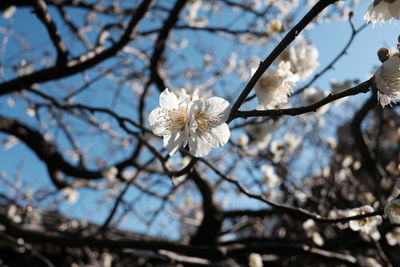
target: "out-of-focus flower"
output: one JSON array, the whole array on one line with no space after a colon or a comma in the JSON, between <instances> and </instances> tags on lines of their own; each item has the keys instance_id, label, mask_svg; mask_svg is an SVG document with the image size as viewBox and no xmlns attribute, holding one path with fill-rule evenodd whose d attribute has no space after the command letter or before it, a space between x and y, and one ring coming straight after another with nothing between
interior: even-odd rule
<instances>
[{"instance_id":1,"label":"out-of-focus flower","mask_svg":"<svg viewBox=\"0 0 400 267\"><path fill-rule=\"evenodd\" d=\"M400 56L392 56L387 60L379 67L375 73L374 77L376 86L378 90L377 94L379 103L383 107L387 105L390 105L392 101L396 98L400 98Z\"/></svg>"},{"instance_id":2,"label":"out-of-focus flower","mask_svg":"<svg viewBox=\"0 0 400 267\"><path fill-rule=\"evenodd\" d=\"M305 39L299 37L296 46L292 46L288 47L281 53L277 59L277 62L284 61L290 63L290 71L295 74L299 80L304 80L308 78L316 69L319 65L318 58L319 54L317 49L312 45L307 43Z\"/></svg>"},{"instance_id":3,"label":"out-of-focus flower","mask_svg":"<svg viewBox=\"0 0 400 267\"><path fill-rule=\"evenodd\" d=\"M293 83L297 80L296 75L293 74L290 69L291 67L289 62L281 62L277 69L273 70L267 69L258 81L255 86L256 93L259 102L258 109L268 109L278 107L282 105L287 103L288 97L292 92Z\"/></svg>"},{"instance_id":4,"label":"out-of-focus flower","mask_svg":"<svg viewBox=\"0 0 400 267\"><path fill-rule=\"evenodd\" d=\"M111 182L114 182L116 178L116 176L118 173L118 169L115 167L109 167L111 168L107 168L103 170L102 174L104 177L105 178Z\"/></svg>"},{"instance_id":5,"label":"out-of-focus flower","mask_svg":"<svg viewBox=\"0 0 400 267\"><path fill-rule=\"evenodd\" d=\"M249 267L263 267L263 264L262 259L260 255L260 254L255 253L251 253L249 257Z\"/></svg>"},{"instance_id":6,"label":"out-of-focus flower","mask_svg":"<svg viewBox=\"0 0 400 267\"><path fill-rule=\"evenodd\" d=\"M382 218L379 216L373 216L369 217L366 217L362 219L356 220L351 220L349 223L350 228L354 231L360 231L369 235L373 235L377 230L377 226L382 223ZM356 208L348 211L348 216L355 216L373 212L374 210L371 206L367 205L366 205L359 208Z\"/></svg>"},{"instance_id":7,"label":"out-of-focus flower","mask_svg":"<svg viewBox=\"0 0 400 267\"><path fill-rule=\"evenodd\" d=\"M318 90L316 88L310 87L305 90L304 91L304 96L303 103L301 103L305 106L308 106L316 103L326 97L328 94L327 92ZM329 108L329 104L326 104L318 109L318 113L321 114L325 113Z\"/></svg>"},{"instance_id":8,"label":"out-of-focus flower","mask_svg":"<svg viewBox=\"0 0 400 267\"><path fill-rule=\"evenodd\" d=\"M360 266L367 267L382 267L382 266L375 258L369 257L360 256L358 259L359 259Z\"/></svg>"},{"instance_id":9,"label":"out-of-focus flower","mask_svg":"<svg viewBox=\"0 0 400 267\"><path fill-rule=\"evenodd\" d=\"M269 187L273 187L280 184L281 182L280 178L278 176L275 172L274 168L272 166L268 165L264 165L262 166L261 167L261 171L263 175L263 180Z\"/></svg>"},{"instance_id":10,"label":"out-of-focus flower","mask_svg":"<svg viewBox=\"0 0 400 267\"><path fill-rule=\"evenodd\" d=\"M3 17L4 19L8 19L12 17L17 9L16 6L12 5L10 6L3 11Z\"/></svg>"},{"instance_id":11,"label":"out-of-focus flower","mask_svg":"<svg viewBox=\"0 0 400 267\"><path fill-rule=\"evenodd\" d=\"M281 20L276 19L272 19L271 22L270 20L266 26L267 33L268 33L272 35L281 33L285 30L281 21Z\"/></svg>"},{"instance_id":12,"label":"out-of-focus flower","mask_svg":"<svg viewBox=\"0 0 400 267\"><path fill-rule=\"evenodd\" d=\"M149 115L149 123L155 135L163 137L164 145L168 150L170 155L173 155L180 147L184 147L189 141L189 136L188 121L190 108L188 106L190 102L190 97L185 93L180 94L179 98L167 88L160 95L159 101L160 107L153 110Z\"/></svg>"},{"instance_id":13,"label":"out-of-focus flower","mask_svg":"<svg viewBox=\"0 0 400 267\"><path fill-rule=\"evenodd\" d=\"M394 199L386 204L384 211L385 216L386 216L389 218L390 222L396 224L400 224L400 199Z\"/></svg>"},{"instance_id":14,"label":"out-of-focus flower","mask_svg":"<svg viewBox=\"0 0 400 267\"><path fill-rule=\"evenodd\" d=\"M372 22L373 24L379 22L379 23L383 23L386 21L394 19L400 19L400 1L396 0L374 0L374 2L370 4L369 8L368 9L363 18L365 20Z\"/></svg>"},{"instance_id":15,"label":"out-of-focus flower","mask_svg":"<svg viewBox=\"0 0 400 267\"><path fill-rule=\"evenodd\" d=\"M260 122L246 126L245 130L250 137L250 143L255 145L258 149L263 149L267 147L272 137L272 132L276 129L278 124L279 124L279 121L269 120L264 122Z\"/></svg>"},{"instance_id":16,"label":"out-of-focus flower","mask_svg":"<svg viewBox=\"0 0 400 267\"><path fill-rule=\"evenodd\" d=\"M16 137L12 135L11 135L3 141L3 149L6 150L10 149L11 148L17 144L19 143L19 139Z\"/></svg>"},{"instance_id":17,"label":"out-of-focus flower","mask_svg":"<svg viewBox=\"0 0 400 267\"><path fill-rule=\"evenodd\" d=\"M387 241L390 246L400 245L400 227L396 227L393 231L387 233L386 236L385 235Z\"/></svg>"},{"instance_id":18,"label":"out-of-focus flower","mask_svg":"<svg viewBox=\"0 0 400 267\"><path fill-rule=\"evenodd\" d=\"M319 232L319 230L314 220L310 219L307 219L302 225L303 228L306 233L307 237L311 238L316 245L320 246L324 245L324 241L322 237Z\"/></svg>"},{"instance_id":19,"label":"out-of-focus flower","mask_svg":"<svg viewBox=\"0 0 400 267\"><path fill-rule=\"evenodd\" d=\"M67 187L63 189L62 188L62 193L63 193L68 203L73 204L79 199L79 193L75 190L71 188Z\"/></svg>"}]
</instances>

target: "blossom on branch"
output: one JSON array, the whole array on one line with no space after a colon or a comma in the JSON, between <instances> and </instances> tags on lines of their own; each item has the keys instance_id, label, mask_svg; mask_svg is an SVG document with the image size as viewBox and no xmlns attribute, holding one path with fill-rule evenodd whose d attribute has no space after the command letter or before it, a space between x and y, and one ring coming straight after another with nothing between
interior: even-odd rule
<instances>
[{"instance_id":1,"label":"blossom on branch","mask_svg":"<svg viewBox=\"0 0 400 267\"><path fill-rule=\"evenodd\" d=\"M386 204L384 211L385 216L387 216L392 224L400 224L400 199L395 199Z\"/></svg>"},{"instance_id":2,"label":"blossom on branch","mask_svg":"<svg viewBox=\"0 0 400 267\"><path fill-rule=\"evenodd\" d=\"M383 219L379 216L370 216L372 217L367 217L357 220L351 220L349 223L350 228L354 231L360 231L369 235L372 236L377 233L379 234L379 232L377 232L377 226L381 224ZM357 208L348 211L348 216L352 216L363 215L367 213L371 213L375 211L374 210L371 206L367 205Z\"/></svg>"},{"instance_id":3,"label":"blossom on branch","mask_svg":"<svg viewBox=\"0 0 400 267\"><path fill-rule=\"evenodd\" d=\"M400 57L396 55L389 58L379 67L375 73L374 77L376 86L378 90L377 95L378 93L378 100L381 106L383 107L391 104L394 98L400 98Z\"/></svg>"},{"instance_id":4,"label":"blossom on branch","mask_svg":"<svg viewBox=\"0 0 400 267\"><path fill-rule=\"evenodd\" d=\"M368 10L364 16L363 19L369 21L373 23L383 23L386 21L394 19L400 19L400 1L398 0L374 0L374 2L369 6Z\"/></svg>"},{"instance_id":5,"label":"blossom on branch","mask_svg":"<svg viewBox=\"0 0 400 267\"><path fill-rule=\"evenodd\" d=\"M160 107L153 110L149 116L149 123L155 135L163 137L164 145L172 156L179 148L189 145L189 151L193 156L200 157L208 155L213 147L220 147L226 144L230 136L230 131L226 123L230 112L229 103L225 100L219 97L199 96L197 89L192 95L188 95L184 89L176 93L172 92L167 88L160 94Z\"/></svg>"},{"instance_id":6,"label":"blossom on branch","mask_svg":"<svg viewBox=\"0 0 400 267\"><path fill-rule=\"evenodd\" d=\"M292 92L292 85L297 79L296 75L293 74L290 70L291 67L289 62L281 62L277 69L273 70L267 69L258 81L255 86L256 93L259 102L258 109L266 109L275 108L287 103L288 97Z\"/></svg>"}]
</instances>

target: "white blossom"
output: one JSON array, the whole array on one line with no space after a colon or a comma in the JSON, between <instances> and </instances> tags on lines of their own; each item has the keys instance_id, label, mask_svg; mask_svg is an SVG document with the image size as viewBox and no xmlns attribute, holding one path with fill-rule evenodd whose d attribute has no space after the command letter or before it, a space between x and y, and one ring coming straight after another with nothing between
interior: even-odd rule
<instances>
[{"instance_id":1,"label":"white blossom","mask_svg":"<svg viewBox=\"0 0 400 267\"><path fill-rule=\"evenodd\" d=\"M374 24L378 22L380 23L384 23L386 21L394 19L400 19L400 1L396 0L374 0L374 2L370 4L369 8L368 9L363 18L363 19L371 22Z\"/></svg>"},{"instance_id":2,"label":"white blossom","mask_svg":"<svg viewBox=\"0 0 400 267\"><path fill-rule=\"evenodd\" d=\"M269 165L265 165L261 166L261 171L263 175L263 180L269 187L273 187L280 184L281 182L280 178L278 176L275 171L273 167Z\"/></svg>"},{"instance_id":3,"label":"white blossom","mask_svg":"<svg viewBox=\"0 0 400 267\"><path fill-rule=\"evenodd\" d=\"M191 104L189 127L190 131L189 138L189 152L196 157L201 157L207 155L213 147L220 147L226 144L230 136L230 131L226 123L225 123L228 118L230 110L228 102L222 98L216 97L212 97L208 98L200 98L194 101L192 105Z\"/></svg>"},{"instance_id":4,"label":"white blossom","mask_svg":"<svg viewBox=\"0 0 400 267\"><path fill-rule=\"evenodd\" d=\"M360 266L365 267L382 267L382 266L375 258L369 257L359 257Z\"/></svg>"},{"instance_id":5,"label":"white blossom","mask_svg":"<svg viewBox=\"0 0 400 267\"><path fill-rule=\"evenodd\" d=\"M75 190L71 188L67 187L63 189L62 188L62 193L63 193L66 199L66 201L70 203L70 204L74 204L79 198L79 193Z\"/></svg>"},{"instance_id":6,"label":"white blossom","mask_svg":"<svg viewBox=\"0 0 400 267\"><path fill-rule=\"evenodd\" d=\"M281 33L285 30L283 25L281 21L282 20L276 19L272 19L271 22L270 20L266 26L266 32L272 35Z\"/></svg>"},{"instance_id":7,"label":"white blossom","mask_svg":"<svg viewBox=\"0 0 400 267\"><path fill-rule=\"evenodd\" d=\"M267 69L257 82L255 86L256 93L259 102L258 109L268 109L278 107L288 102L288 97L292 92L292 87L293 83L298 79L296 77L290 70L291 67L289 62L281 62L278 66L278 68L273 70Z\"/></svg>"},{"instance_id":8,"label":"white blossom","mask_svg":"<svg viewBox=\"0 0 400 267\"><path fill-rule=\"evenodd\" d=\"M400 227L396 227L393 231L387 233L385 237L389 245L392 246L400 245Z\"/></svg>"},{"instance_id":9,"label":"white blossom","mask_svg":"<svg viewBox=\"0 0 400 267\"><path fill-rule=\"evenodd\" d=\"M188 106L191 98L184 92L180 94L179 98L167 88L160 95L159 101L160 107L153 110L149 115L149 123L155 135L164 137L163 138L164 145L169 152L172 156L179 148L187 145L189 141L189 137L188 120L190 108Z\"/></svg>"},{"instance_id":10,"label":"white blossom","mask_svg":"<svg viewBox=\"0 0 400 267\"><path fill-rule=\"evenodd\" d=\"M249 257L249 267L263 267L263 264L262 259L260 255L260 254L255 253L251 253Z\"/></svg>"},{"instance_id":11,"label":"white blossom","mask_svg":"<svg viewBox=\"0 0 400 267\"><path fill-rule=\"evenodd\" d=\"M118 173L118 169L115 167L109 167L111 168L107 168L103 170L102 174L104 177L105 178L111 182L114 182Z\"/></svg>"},{"instance_id":12,"label":"white blossom","mask_svg":"<svg viewBox=\"0 0 400 267\"><path fill-rule=\"evenodd\" d=\"M319 65L318 58L319 54L317 49L312 45L307 43L305 39L299 37L296 46L290 46L285 49L278 57L276 62L286 61L290 63L290 71L295 74L298 79L302 81L308 78L316 69Z\"/></svg>"},{"instance_id":13,"label":"white blossom","mask_svg":"<svg viewBox=\"0 0 400 267\"><path fill-rule=\"evenodd\" d=\"M16 6L12 5L10 6L3 11L3 17L4 19L8 19L12 17L17 9Z\"/></svg>"},{"instance_id":14,"label":"white blossom","mask_svg":"<svg viewBox=\"0 0 400 267\"><path fill-rule=\"evenodd\" d=\"M382 218L379 216L369 216L371 217L366 217L362 219L356 220L351 220L349 223L350 228L354 231L360 231L369 235L373 235L377 230L377 226L382 223ZM373 212L374 210L371 206L367 205L366 205L359 208L356 208L348 211L348 216L355 216Z\"/></svg>"},{"instance_id":15,"label":"white blossom","mask_svg":"<svg viewBox=\"0 0 400 267\"><path fill-rule=\"evenodd\" d=\"M377 95L378 93L378 100L381 106L383 107L387 105L390 105L394 98L400 98L400 56L392 56L387 60L379 67L375 73L375 83L378 90Z\"/></svg>"},{"instance_id":16,"label":"white blossom","mask_svg":"<svg viewBox=\"0 0 400 267\"><path fill-rule=\"evenodd\" d=\"M385 216L386 216L389 218L390 222L396 224L400 224L400 199L394 199L386 204L384 211Z\"/></svg>"},{"instance_id":17,"label":"white blossom","mask_svg":"<svg viewBox=\"0 0 400 267\"><path fill-rule=\"evenodd\" d=\"M184 89L174 93L166 89L160 94L160 107L153 110L149 116L149 123L155 135L162 136L164 140L164 145L172 156L180 147L189 146L189 151L193 156L200 157L207 155L213 147L220 147L226 144L230 136L230 131L226 123L230 112L229 103L224 99L217 97L210 97L206 94L200 96L196 89L190 97Z\"/></svg>"}]
</instances>

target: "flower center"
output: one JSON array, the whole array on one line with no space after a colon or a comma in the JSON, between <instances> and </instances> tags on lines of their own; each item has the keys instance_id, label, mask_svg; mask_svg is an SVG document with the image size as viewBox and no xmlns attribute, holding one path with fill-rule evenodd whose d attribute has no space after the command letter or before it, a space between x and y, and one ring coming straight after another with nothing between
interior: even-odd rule
<instances>
[{"instance_id":1,"label":"flower center","mask_svg":"<svg viewBox=\"0 0 400 267\"><path fill-rule=\"evenodd\" d=\"M169 130L173 131L173 132L177 131L182 130L185 126L187 119L185 112L185 108L181 107L177 110L170 110L168 114L169 115L168 126Z\"/></svg>"},{"instance_id":2,"label":"flower center","mask_svg":"<svg viewBox=\"0 0 400 267\"><path fill-rule=\"evenodd\" d=\"M367 217L359 220L358 221L359 226L363 227L372 221L371 217ZM359 211L358 213L359 215L363 215L367 213L364 211Z\"/></svg>"},{"instance_id":3,"label":"flower center","mask_svg":"<svg viewBox=\"0 0 400 267\"><path fill-rule=\"evenodd\" d=\"M197 130L201 133L209 132L214 120L207 115L204 111L200 111L195 114L195 119L197 123L198 126Z\"/></svg>"}]
</instances>

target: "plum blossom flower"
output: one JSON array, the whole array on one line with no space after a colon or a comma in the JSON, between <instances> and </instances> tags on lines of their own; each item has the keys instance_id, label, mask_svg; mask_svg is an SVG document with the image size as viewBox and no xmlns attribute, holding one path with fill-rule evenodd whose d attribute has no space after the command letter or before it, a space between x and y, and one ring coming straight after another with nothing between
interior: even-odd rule
<instances>
[{"instance_id":1,"label":"plum blossom flower","mask_svg":"<svg viewBox=\"0 0 400 267\"><path fill-rule=\"evenodd\" d=\"M308 78L316 69L319 65L318 58L319 54L317 48L310 44L308 44L304 38L298 38L296 46L289 46L281 53L277 59L277 62L285 61L290 63L290 71L295 74L298 79L302 81Z\"/></svg>"},{"instance_id":2,"label":"plum blossom flower","mask_svg":"<svg viewBox=\"0 0 400 267\"><path fill-rule=\"evenodd\" d=\"M211 97L209 98L200 98L194 101L191 105L189 127L190 131L189 138L189 151L193 156L200 157L204 156L210 153L211 149L214 147L220 147L226 144L230 136L230 131L226 123L225 123L228 118L230 110L228 101L218 97Z\"/></svg>"},{"instance_id":3,"label":"plum blossom flower","mask_svg":"<svg viewBox=\"0 0 400 267\"><path fill-rule=\"evenodd\" d=\"M205 95L200 96L198 90L195 90L191 96L183 89L181 91L171 92L168 88L160 94L160 106L149 113L149 123L155 135L163 137L164 145L171 156L181 147L189 145L189 151L193 156L200 157L207 155L213 147L219 147L226 144L230 136L230 131L226 123L230 111L228 102L222 98Z\"/></svg>"},{"instance_id":4,"label":"plum blossom flower","mask_svg":"<svg viewBox=\"0 0 400 267\"><path fill-rule=\"evenodd\" d=\"M400 56L393 56L388 59L379 67L375 73L375 83L378 90L377 95L378 93L378 100L381 106L383 107L387 105L390 105L394 98L400 98Z\"/></svg>"},{"instance_id":5,"label":"plum blossom flower","mask_svg":"<svg viewBox=\"0 0 400 267\"><path fill-rule=\"evenodd\" d=\"M172 156L179 148L187 145L189 140L188 118L190 109L188 106L190 102L190 97L184 92L180 94L179 98L167 88L160 95L159 101L160 107L153 110L149 115L149 123L155 135L164 137L163 138L164 145L169 152Z\"/></svg>"},{"instance_id":6,"label":"plum blossom flower","mask_svg":"<svg viewBox=\"0 0 400 267\"><path fill-rule=\"evenodd\" d=\"M249 257L249 267L263 267L263 264L261 255L256 253L251 253Z\"/></svg>"},{"instance_id":7,"label":"plum blossom flower","mask_svg":"<svg viewBox=\"0 0 400 267\"><path fill-rule=\"evenodd\" d=\"M349 223L350 228L354 231L360 231L367 234L372 236L376 231L377 233L377 226L381 224L383 219L379 216L372 216L370 217L366 217L362 219L356 220L351 220ZM359 208L356 208L348 211L348 216L355 216L373 212L374 210L371 206L367 205L366 205Z\"/></svg>"},{"instance_id":8,"label":"plum blossom flower","mask_svg":"<svg viewBox=\"0 0 400 267\"><path fill-rule=\"evenodd\" d=\"M291 67L289 62L282 62L278 64L278 68L273 70L267 69L258 81L255 86L256 94L259 102L258 109L265 109L278 107L282 105L287 103L288 97L292 92L292 85L297 79L296 75L293 74L290 70Z\"/></svg>"},{"instance_id":9,"label":"plum blossom flower","mask_svg":"<svg viewBox=\"0 0 400 267\"><path fill-rule=\"evenodd\" d=\"M387 216L392 224L400 224L400 200L399 198L391 201L386 204L384 211L385 216Z\"/></svg>"},{"instance_id":10,"label":"plum blossom flower","mask_svg":"<svg viewBox=\"0 0 400 267\"><path fill-rule=\"evenodd\" d=\"M396 0L374 0L374 2L370 4L369 8L368 9L363 18L363 19L371 22L374 24L378 22L380 23L384 23L386 21L394 19L400 19L400 1Z\"/></svg>"},{"instance_id":11,"label":"plum blossom flower","mask_svg":"<svg viewBox=\"0 0 400 267\"><path fill-rule=\"evenodd\" d=\"M389 245L392 246L400 245L400 227L396 227L393 231L387 233L385 237Z\"/></svg>"}]
</instances>

